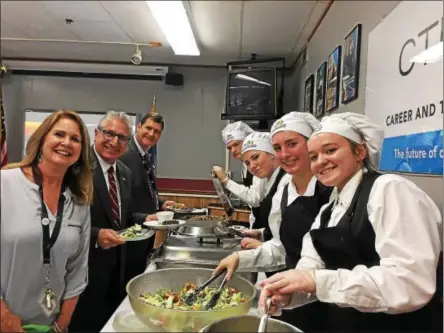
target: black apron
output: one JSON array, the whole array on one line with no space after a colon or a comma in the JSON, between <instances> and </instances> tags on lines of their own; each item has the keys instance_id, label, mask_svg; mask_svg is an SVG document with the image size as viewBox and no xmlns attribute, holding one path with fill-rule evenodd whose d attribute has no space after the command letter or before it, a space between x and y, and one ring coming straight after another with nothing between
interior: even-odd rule
<instances>
[{"instance_id":1,"label":"black apron","mask_svg":"<svg viewBox=\"0 0 444 333\"><path fill-rule=\"evenodd\" d=\"M332 188L326 187L317 180L316 184L314 196L300 196L287 206L288 198L288 183L284 189L281 201L281 209L282 219L279 234L286 253L286 269L294 269L301 256L302 242L304 236L310 229L321 207L329 201ZM311 333L323 331L325 330L323 319L326 317L327 304L323 303L317 301L295 309L287 310L282 310L282 316L276 318L282 320L300 329L306 333Z\"/></svg>"},{"instance_id":2,"label":"black apron","mask_svg":"<svg viewBox=\"0 0 444 333\"><path fill-rule=\"evenodd\" d=\"M243 185L247 187L250 187L252 185L253 181L253 174L251 173L247 170L246 169L246 174L244 178L243 176Z\"/></svg>"},{"instance_id":3,"label":"black apron","mask_svg":"<svg viewBox=\"0 0 444 333\"><path fill-rule=\"evenodd\" d=\"M277 175L275 180L268 193L265 197L261 202L259 207L257 207L252 210L255 220L252 226L252 229L258 229L265 228L264 233L264 241L272 240L272 235L268 220L272 205L272 199L277 190L279 183L282 178L286 173L281 167Z\"/></svg>"},{"instance_id":4,"label":"black apron","mask_svg":"<svg viewBox=\"0 0 444 333\"><path fill-rule=\"evenodd\" d=\"M265 198L261 201L260 206L252 209L253 217L254 215L255 220L252 226L252 229L259 229L264 228L263 237L264 241L268 241L272 239L272 235L268 220L272 205L272 199L277 190L280 181L286 173L282 168L279 171L273 184ZM266 277L270 277L277 272L265 272Z\"/></svg>"},{"instance_id":5,"label":"black apron","mask_svg":"<svg viewBox=\"0 0 444 333\"><path fill-rule=\"evenodd\" d=\"M359 265L364 265L368 267L379 265L380 258L375 249L375 233L368 218L367 205L371 189L375 180L381 174L374 172L367 172L357 189L349 208L335 227L327 227L331 215L333 203L321 215L320 229L310 231L314 247L326 265L325 269L333 270L342 269L350 270ZM399 332L407 331L414 332L442 332L443 307L437 292L432 299L426 306L416 311L408 313L393 315L382 313L364 313L350 307L344 308L328 303L328 311L326 319L326 324L329 330L336 332ZM442 276L438 276L438 285L442 283ZM440 259L442 264L442 254Z\"/></svg>"}]
</instances>

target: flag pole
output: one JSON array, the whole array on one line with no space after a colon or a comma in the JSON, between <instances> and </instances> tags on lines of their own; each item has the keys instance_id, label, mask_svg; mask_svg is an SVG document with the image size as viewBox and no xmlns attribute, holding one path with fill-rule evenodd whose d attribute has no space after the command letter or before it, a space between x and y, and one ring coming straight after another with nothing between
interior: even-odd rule
<instances>
[{"instance_id":1,"label":"flag pole","mask_svg":"<svg viewBox=\"0 0 444 333\"><path fill-rule=\"evenodd\" d=\"M154 93L153 100L151 110L151 112L156 113L157 113L156 102L156 90L155 88Z\"/></svg>"},{"instance_id":2,"label":"flag pole","mask_svg":"<svg viewBox=\"0 0 444 333\"><path fill-rule=\"evenodd\" d=\"M1 65L0 72L0 122L1 120L0 129L0 168L3 168L7 163L7 153L6 136L6 132L5 117L3 104L2 87L3 79L7 72L7 70L6 66L2 63Z\"/></svg>"}]
</instances>

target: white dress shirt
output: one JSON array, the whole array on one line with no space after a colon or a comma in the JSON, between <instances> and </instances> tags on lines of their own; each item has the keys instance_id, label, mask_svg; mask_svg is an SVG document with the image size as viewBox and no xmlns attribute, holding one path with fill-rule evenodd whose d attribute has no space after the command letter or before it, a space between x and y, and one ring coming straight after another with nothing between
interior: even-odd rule
<instances>
[{"instance_id":1,"label":"white dress shirt","mask_svg":"<svg viewBox=\"0 0 444 333\"><path fill-rule=\"evenodd\" d=\"M248 169L245 163L242 163L241 172L241 176L243 179L247 177L248 171Z\"/></svg>"},{"instance_id":2,"label":"white dress shirt","mask_svg":"<svg viewBox=\"0 0 444 333\"><path fill-rule=\"evenodd\" d=\"M288 206L292 203L300 196L297 192L295 185L291 181L291 175L287 174L282 178L277 191L273 197L272 202L272 206L269 217L269 224L273 238L268 241L263 243L259 248L238 252L240 260L239 263L239 268L243 271L274 271L285 268L285 261L286 251L280 239L279 232L282 220L281 211L281 202L285 185L289 183L288 190L288 199L285 206ZM315 194L316 178L313 176L309 183L305 192L301 196L312 196Z\"/></svg>"},{"instance_id":3,"label":"white dress shirt","mask_svg":"<svg viewBox=\"0 0 444 333\"><path fill-rule=\"evenodd\" d=\"M304 236L301 260L297 264L297 269L315 269L316 285L316 296L320 301L355 308L363 312L383 312L393 314L413 311L425 305L432 297L436 288L436 268L441 247L439 228L442 223L442 218L438 208L428 195L412 182L398 175L386 174L377 178L371 190L367 207L370 222L375 232L375 249L381 259L380 265L369 268L359 265L352 269L327 270L324 263L313 246L310 234ZM340 193L335 189L333 193L337 200L327 227L335 227L349 206L365 170L360 170L346 185ZM301 305L314 299L314 295L293 294L290 307ZM324 204L311 229L318 229L320 225L320 214L328 206Z\"/></svg>"},{"instance_id":4,"label":"white dress shirt","mask_svg":"<svg viewBox=\"0 0 444 333\"><path fill-rule=\"evenodd\" d=\"M117 196L119 208L119 216L121 216L121 206L120 191L119 182L117 176L117 168L116 166L117 162L115 162L111 165L106 162L102 158L97 152L94 145L93 149L96 154L104 176L108 191L109 191L108 171L111 166L113 166L114 170L114 174L117 190Z\"/></svg>"},{"instance_id":5,"label":"white dress shirt","mask_svg":"<svg viewBox=\"0 0 444 333\"><path fill-rule=\"evenodd\" d=\"M137 148L138 148L139 153L143 156L142 157L146 155L148 150L150 149L148 147L147 151L144 151L140 144L139 144L137 139L135 135L133 135L134 140Z\"/></svg>"}]
</instances>

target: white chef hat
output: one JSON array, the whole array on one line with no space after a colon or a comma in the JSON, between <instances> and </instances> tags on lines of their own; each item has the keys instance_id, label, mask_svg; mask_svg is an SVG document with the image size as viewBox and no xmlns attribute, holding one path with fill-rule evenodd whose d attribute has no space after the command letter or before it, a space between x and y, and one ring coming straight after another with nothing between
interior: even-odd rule
<instances>
[{"instance_id":1,"label":"white chef hat","mask_svg":"<svg viewBox=\"0 0 444 333\"><path fill-rule=\"evenodd\" d=\"M307 112L299 112L293 111L286 114L282 117L274 122L271 128L271 136L281 131L293 131L298 133L308 138L310 137L316 127L319 125L320 121L311 114Z\"/></svg>"},{"instance_id":2,"label":"white chef hat","mask_svg":"<svg viewBox=\"0 0 444 333\"><path fill-rule=\"evenodd\" d=\"M377 170L380 158L380 152L384 137L384 132L382 128L375 124L366 116L358 113L347 112L323 117L320 124L311 136L313 137L318 134L327 132L340 135L358 144L363 143L366 145L368 154L368 167L374 170Z\"/></svg>"},{"instance_id":3,"label":"white chef hat","mask_svg":"<svg viewBox=\"0 0 444 333\"><path fill-rule=\"evenodd\" d=\"M247 136L248 135L253 132L253 129L246 124L240 121L236 121L238 122L231 123L226 126L222 131L222 137L225 144L226 146L230 141L237 140L244 140Z\"/></svg>"},{"instance_id":4,"label":"white chef hat","mask_svg":"<svg viewBox=\"0 0 444 333\"><path fill-rule=\"evenodd\" d=\"M271 140L271 136L269 132L253 132L246 137L243 142L241 150L242 154L246 153L248 151L253 150L257 150L266 152L274 155L274 150L272 146Z\"/></svg>"}]
</instances>

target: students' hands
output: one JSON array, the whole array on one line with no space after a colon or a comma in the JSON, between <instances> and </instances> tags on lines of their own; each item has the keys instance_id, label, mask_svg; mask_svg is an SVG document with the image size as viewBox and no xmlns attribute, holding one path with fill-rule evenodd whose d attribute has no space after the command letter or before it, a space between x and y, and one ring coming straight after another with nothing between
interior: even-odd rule
<instances>
[{"instance_id":1,"label":"students' hands","mask_svg":"<svg viewBox=\"0 0 444 333\"><path fill-rule=\"evenodd\" d=\"M222 167L218 166L213 166L212 173L224 184L226 184L228 180L228 178L225 173L225 171Z\"/></svg>"},{"instance_id":2,"label":"students' hands","mask_svg":"<svg viewBox=\"0 0 444 333\"><path fill-rule=\"evenodd\" d=\"M316 293L316 284L314 276L314 272L309 270L292 269L283 272L277 273L272 276L271 277L261 281L257 284L263 289L266 289L275 293L281 294L306 293Z\"/></svg>"},{"instance_id":3,"label":"students' hands","mask_svg":"<svg viewBox=\"0 0 444 333\"><path fill-rule=\"evenodd\" d=\"M263 243L259 240L253 238L245 237L241 239L241 247L244 249L255 249L261 246L262 244Z\"/></svg>"},{"instance_id":4,"label":"students' hands","mask_svg":"<svg viewBox=\"0 0 444 333\"><path fill-rule=\"evenodd\" d=\"M231 279L233 274L237 269L239 265L239 260L240 262L239 256L237 252L235 252L221 260L219 264L215 269L213 272L213 275L217 274L217 273L226 269L227 269L227 279L229 280Z\"/></svg>"},{"instance_id":5,"label":"students' hands","mask_svg":"<svg viewBox=\"0 0 444 333\"><path fill-rule=\"evenodd\" d=\"M279 315L281 311L281 308L283 308L289 305L291 300L291 294L288 294L282 295L275 291L270 289L264 288L261 292L259 300L259 307L263 309L265 309L265 307L267 299L271 297L271 303L269 309L269 313L273 315Z\"/></svg>"},{"instance_id":6,"label":"students' hands","mask_svg":"<svg viewBox=\"0 0 444 333\"><path fill-rule=\"evenodd\" d=\"M125 243L125 241L115 230L109 229L100 229L97 240L98 245L102 248L104 249L108 249Z\"/></svg>"}]
</instances>

